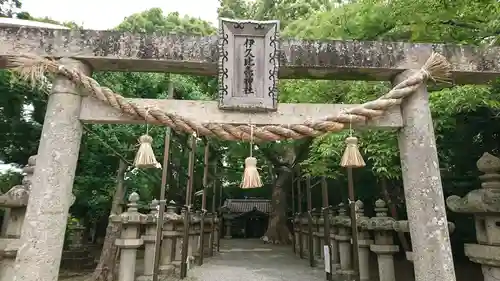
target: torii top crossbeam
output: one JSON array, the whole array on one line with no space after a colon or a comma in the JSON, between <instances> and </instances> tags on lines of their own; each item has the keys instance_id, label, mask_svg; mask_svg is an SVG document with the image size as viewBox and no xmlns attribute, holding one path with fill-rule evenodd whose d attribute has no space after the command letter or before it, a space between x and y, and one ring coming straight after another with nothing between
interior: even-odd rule
<instances>
[{"instance_id":1,"label":"torii top crossbeam","mask_svg":"<svg viewBox=\"0 0 500 281\"><path fill-rule=\"evenodd\" d=\"M139 71L181 73L199 75L216 75L218 58L217 45L218 36L205 37L184 35L136 34L126 32L86 30L62 30L22 27L1 27L0 32L0 68L5 68L5 63L1 58L10 52L23 53L34 53L38 55L81 59L91 64L94 71ZM394 42L340 41L304 41L289 39L280 39L280 78L328 79L343 80L389 80L404 69L401 65L417 48L429 53L433 50L445 56L452 66L454 82L460 84L482 84L500 76L500 48L496 47L482 48L478 47L446 44L429 44Z\"/></svg>"},{"instance_id":2,"label":"torii top crossbeam","mask_svg":"<svg viewBox=\"0 0 500 281\"><path fill-rule=\"evenodd\" d=\"M432 54L437 49L446 55L434 61L446 61L446 80L455 78L462 82L472 81L478 84L486 76L486 81L499 75L500 65L490 51L481 53L471 47L440 45L342 41L323 42L279 40L279 21L238 21L222 19L217 37L201 37L170 35L164 36L122 33L106 31L79 31L36 29L21 27L4 28L0 30L0 67L7 66L6 58L10 58L10 66L16 65L25 68L40 62L37 58L14 58L23 54L58 57L70 57L84 61L96 70L163 71L207 75L219 74L219 94L218 111L215 104L186 102L173 106L171 101L163 105L169 112L163 110L159 100L148 101L127 99L99 86L97 82L62 66L46 61L41 67L63 75L85 88L99 100L111 106L97 108L102 104L93 99L86 98L80 113L80 121L99 123L128 123L144 120L153 123L160 123L176 129L231 140L241 140L255 137L262 140L295 139L341 130L344 123L361 124L377 121L379 127L400 127L402 122L397 108L392 107L399 104L404 96L399 91L410 93L427 78L435 78L425 68L401 89L394 89L380 100L352 108L327 105L328 109L338 112L327 116L315 116L326 112L324 106L311 104L290 104L278 105L277 81L279 77L298 78L329 79L334 75L336 79L389 80L404 70L423 66L422 59ZM246 124L267 125L254 131ZM174 107L181 110L180 115L172 111ZM183 116L191 111L194 116ZM389 109L394 111L391 119ZM292 120L288 116L299 117Z\"/></svg>"}]
</instances>

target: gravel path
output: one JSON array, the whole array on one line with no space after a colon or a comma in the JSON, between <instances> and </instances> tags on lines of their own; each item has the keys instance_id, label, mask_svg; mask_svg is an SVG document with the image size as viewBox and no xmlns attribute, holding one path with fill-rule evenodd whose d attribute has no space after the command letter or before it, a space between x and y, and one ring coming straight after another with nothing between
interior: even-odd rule
<instances>
[{"instance_id":1,"label":"gravel path","mask_svg":"<svg viewBox=\"0 0 500 281\"><path fill-rule=\"evenodd\" d=\"M268 245L259 240L235 240L221 240L221 248L219 253L213 257L204 259L204 265L192 269L189 274L193 279L201 281L298 281L325 281L325 274L323 270L309 267L307 260L302 260L295 256L290 246L286 246Z\"/></svg>"}]
</instances>

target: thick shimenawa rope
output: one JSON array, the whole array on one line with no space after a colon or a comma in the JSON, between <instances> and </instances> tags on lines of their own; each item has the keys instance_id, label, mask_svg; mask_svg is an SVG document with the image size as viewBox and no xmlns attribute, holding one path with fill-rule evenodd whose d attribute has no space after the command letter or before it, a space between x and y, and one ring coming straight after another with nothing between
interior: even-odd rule
<instances>
[{"instance_id":1,"label":"thick shimenawa rope","mask_svg":"<svg viewBox=\"0 0 500 281\"><path fill-rule=\"evenodd\" d=\"M236 125L217 123L197 123L174 113L166 112L157 108L140 106L128 100L120 94L115 93L109 88L100 86L94 79L75 69L68 68L53 60L38 56L26 54L7 56L7 67L20 75L22 79L35 84L45 81L45 73L64 76L85 90L93 97L126 114L138 119L142 119L149 123L160 123L178 131L182 131L190 134L195 133L201 136L216 137L226 140L239 141L237 140L250 141L251 130L250 125ZM254 126L253 131L253 140L257 142L290 139L299 139L307 137L315 137L330 132L337 132L342 130L348 122L361 123L383 115L387 109L395 105L399 105L403 99L411 94L423 83L429 79L441 82L449 82L451 75L451 66L447 61L445 57L437 53L433 53L421 69L394 87L386 94L377 99L343 111L339 114L313 121L309 121L302 124Z\"/></svg>"}]
</instances>

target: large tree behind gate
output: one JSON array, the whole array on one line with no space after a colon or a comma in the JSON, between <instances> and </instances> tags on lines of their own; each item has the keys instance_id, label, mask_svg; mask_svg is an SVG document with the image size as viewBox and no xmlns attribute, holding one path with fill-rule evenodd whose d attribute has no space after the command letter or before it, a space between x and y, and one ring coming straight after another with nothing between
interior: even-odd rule
<instances>
[{"instance_id":1,"label":"large tree behind gate","mask_svg":"<svg viewBox=\"0 0 500 281\"><path fill-rule=\"evenodd\" d=\"M289 194L293 185L293 174L300 175L300 169L299 165L307 156L313 139L308 138L304 140L279 145L271 144L259 150L266 160L271 163L272 170L275 177L271 177L272 181L272 210L269 221L267 230L265 234L269 241L275 243L286 244L290 243L290 233L287 224L289 210L288 205Z\"/></svg>"}]
</instances>

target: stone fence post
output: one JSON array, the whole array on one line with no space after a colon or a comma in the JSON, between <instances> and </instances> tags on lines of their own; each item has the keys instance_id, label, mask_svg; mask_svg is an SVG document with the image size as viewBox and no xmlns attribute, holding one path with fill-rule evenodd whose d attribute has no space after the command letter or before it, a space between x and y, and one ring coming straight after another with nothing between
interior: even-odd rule
<instances>
[{"instance_id":1,"label":"stone fence post","mask_svg":"<svg viewBox=\"0 0 500 281\"><path fill-rule=\"evenodd\" d=\"M384 281L396 281L394 262L394 254L399 251L399 245L394 245L393 232L393 226L395 219L388 216L387 212L388 210L385 201L380 199L375 202L375 208L376 216L369 219L366 223L368 229L374 231L375 244L370 245L370 250L376 254L377 254L379 276L379 280Z\"/></svg>"},{"instance_id":2,"label":"stone fence post","mask_svg":"<svg viewBox=\"0 0 500 281\"><path fill-rule=\"evenodd\" d=\"M447 198L447 202L448 208L455 212L460 213L473 214L475 222L477 244L465 244L465 253L471 261L481 265L484 279L484 281L495 281L500 279L500 159L488 153L484 153L477 163L478 170L484 174L480 176L481 184L482 188L470 191L467 195L462 198L455 196L451 196Z\"/></svg>"},{"instance_id":3,"label":"stone fence post","mask_svg":"<svg viewBox=\"0 0 500 281\"><path fill-rule=\"evenodd\" d=\"M204 221L204 229L203 233L204 237L203 241L203 245L202 246L200 241L200 250L204 257L208 257L212 255L212 251L210 243L210 238L212 234L213 230L212 221L213 223L212 217L215 214L209 213L204 214L202 217ZM201 239L201 235L200 233L200 237Z\"/></svg>"},{"instance_id":4,"label":"stone fence post","mask_svg":"<svg viewBox=\"0 0 500 281\"><path fill-rule=\"evenodd\" d=\"M295 248L295 254L299 256L300 256L300 248L301 250L300 243L300 236L301 238L300 231L301 228L300 223L300 218L298 214L299 213L295 213L293 218L294 222L294 233L293 237L295 240L294 244Z\"/></svg>"},{"instance_id":5,"label":"stone fence post","mask_svg":"<svg viewBox=\"0 0 500 281\"><path fill-rule=\"evenodd\" d=\"M309 245L308 232L308 221L307 212L303 212L301 215L301 217L300 221L301 225L302 253L302 257L308 257L309 253L309 247L313 245Z\"/></svg>"},{"instance_id":6,"label":"stone fence post","mask_svg":"<svg viewBox=\"0 0 500 281\"><path fill-rule=\"evenodd\" d=\"M23 169L24 176L21 185L17 185L13 187L8 191L0 196L0 207L8 208L9 210L4 217L4 223L5 227L3 230L2 236L6 238L20 238L22 227L26 213L26 206L27 206L31 189L31 183L36 163L36 154L28 158L28 164Z\"/></svg>"},{"instance_id":7,"label":"stone fence post","mask_svg":"<svg viewBox=\"0 0 500 281\"><path fill-rule=\"evenodd\" d=\"M74 225L68 226L69 230L70 228L70 233L68 238L69 242L68 248L74 250L83 248L85 243L84 238L85 231L85 227L80 224L82 223L78 222Z\"/></svg>"},{"instance_id":8,"label":"stone fence post","mask_svg":"<svg viewBox=\"0 0 500 281\"><path fill-rule=\"evenodd\" d=\"M137 250L139 247L143 245L143 239L139 237L140 231L140 225L146 223L147 216L138 212L138 205L137 203L140 199L138 194L134 192L129 197L129 202L127 211L119 215L111 215L110 218L111 222L116 223L121 223L122 225L121 237L114 242L120 250L119 274L118 281L135 281L136 262Z\"/></svg>"},{"instance_id":9,"label":"stone fence post","mask_svg":"<svg viewBox=\"0 0 500 281\"><path fill-rule=\"evenodd\" d=\"M22 184L14 186L4 194L0 195L0 207L6 208L4 215L4 220L2 228L2 236L0 239L0 281L10 281L14 280L14 268L16 255L21 243L20 238L23 224L25 217L31 186L31 180L34 171L36 156L31 156L28 161L28 165L22 169L25 174L23 178Z\"/></svg>"},{"instance_id":10,"label":"stone fence post","mask_svg":"<svg viewBox=\"0 0 500 281\"><path fill-rule=\"evenodd\" d=\"M370 245L373 244L373 240L370 239L370 234L367 225L369 218L364 215L364 205L362 201L359 200L355 202L355 207L357 220L357 226L359 230L358 244L359 246L358 250L359 262L359 275L361 281L366 281L370 280L370 260L369 262L370 254Z\"/></svg>"},{"instance_id":11,"label":"stone fence post","mask_svg":"<svg viewBox=\"0 0 500 281\"><path fill-rule=\"evenodd\" d=\"M212 249L210 251L212 256L214 255L216 251L219 247L220 227L220 219L216 212L212 215L215 216L213 219L212 223L214 224L213 227L213 231L211 235L211 239L210 240L212 241L211 245Z\"/></svg>"},{"instance_id":12,"label":"stone fence post","mask_svg":"<svg viewBox=\"0 0 500 281\"><path fill-rule=\"evenodd\" d=\"M316 264L324 264L321 260L324 254L323 249L322 242L324 230L324 220L322 215L317 213L313 213L312 215L314 224L313 241L313 250L314 256L317 261Z\"/></svg>"},{"instance_id":13,"label":"stone fence post","mask_svg":"<svg viewBox=\"0 0 500 281\"><path fill-rule=\"evenodd\" d=\"M402 220L398 221L394 221L393 226L394 230L397 232L401 232L408 233L410 232L409 221L407 220ZM450 222L448 222L448 233L452 234L455 228L455 227L454 223ZM409 251L411 252L406 252L406 257L408 261L413 262L413 251Z\"/></svg>"},{"instance_id":14,"label":"stone fence post","mask_svg":"<svg viewBox=\"0 0 500 281\"><path fill-rule=\"evenodd\" d=\"M152 200L150 207L150 213L146 217L145 223L146 227L144 235L142 235L142 239L144 244L144 270L142 275L137 279L140 281L151 281L154 269L153 267L154 263L154 257L156 237L156 231L158 216L158 211L157 207L159 204L158 200Z\"/></svg>"},{"instance_id":15,"label":"stone fence post","mask_svg":"<svg viewBox=\"0 0 500 281\"><path fill-rule=\"evenodd\" d=\"M349 276L353 274L352 262L351 231L351 221L350 217L346 215L346 209L344 204L340 203L338 207L339 213L335 220L335 225L339 233L335 235L335 240L338 241L339 246L340 268L339 273L346 276Z\"/></svg>"},{"instance_id":16,"label":"stone fence post","mask_svg":"<svg viewBox=\"0 0 500 281\"><path fill-rule=\"evenodd\" d=\"M167 206L166 211L164 215L163 230L163 239L161 248L160 271L162 275L169 275L175 270L174 262L180 254L179 255L180 244L178 238L180 238L182 234L177 230L178 224L182 221L182 217L175 212L176 208L175 206Z\"/></svg>"},{"instance_id":17,"label":"stone fence post","mask_svg":"<svg viewBox=\"0 0 500 281\"><path fill-rule=\"evenodd\" d=\"M197 210L192 214L191 223L191 224L189 228L189 255L193 257L195 259L193 260L198 260L201 253L199 250L200 248L200 244L201 238L200 240L201 230L201 221L202 217L201 210Z\"/></svg>"},{"instance_id":18,"label":"stone fence post","mask_svg":"<svg viewBox=\"0 0 500 281\"><path fill-rule=\"evenodd\" d=\"M330 210L330 223L331 227L330 230L331 252L331 264L332 270L337 270L340 268L340 264L339 245L338 240L336 240L336 236L338 233L338 226L335 224L336 220L336 215L335 210L331 209Z\"/></svg>"}]
</instances>

